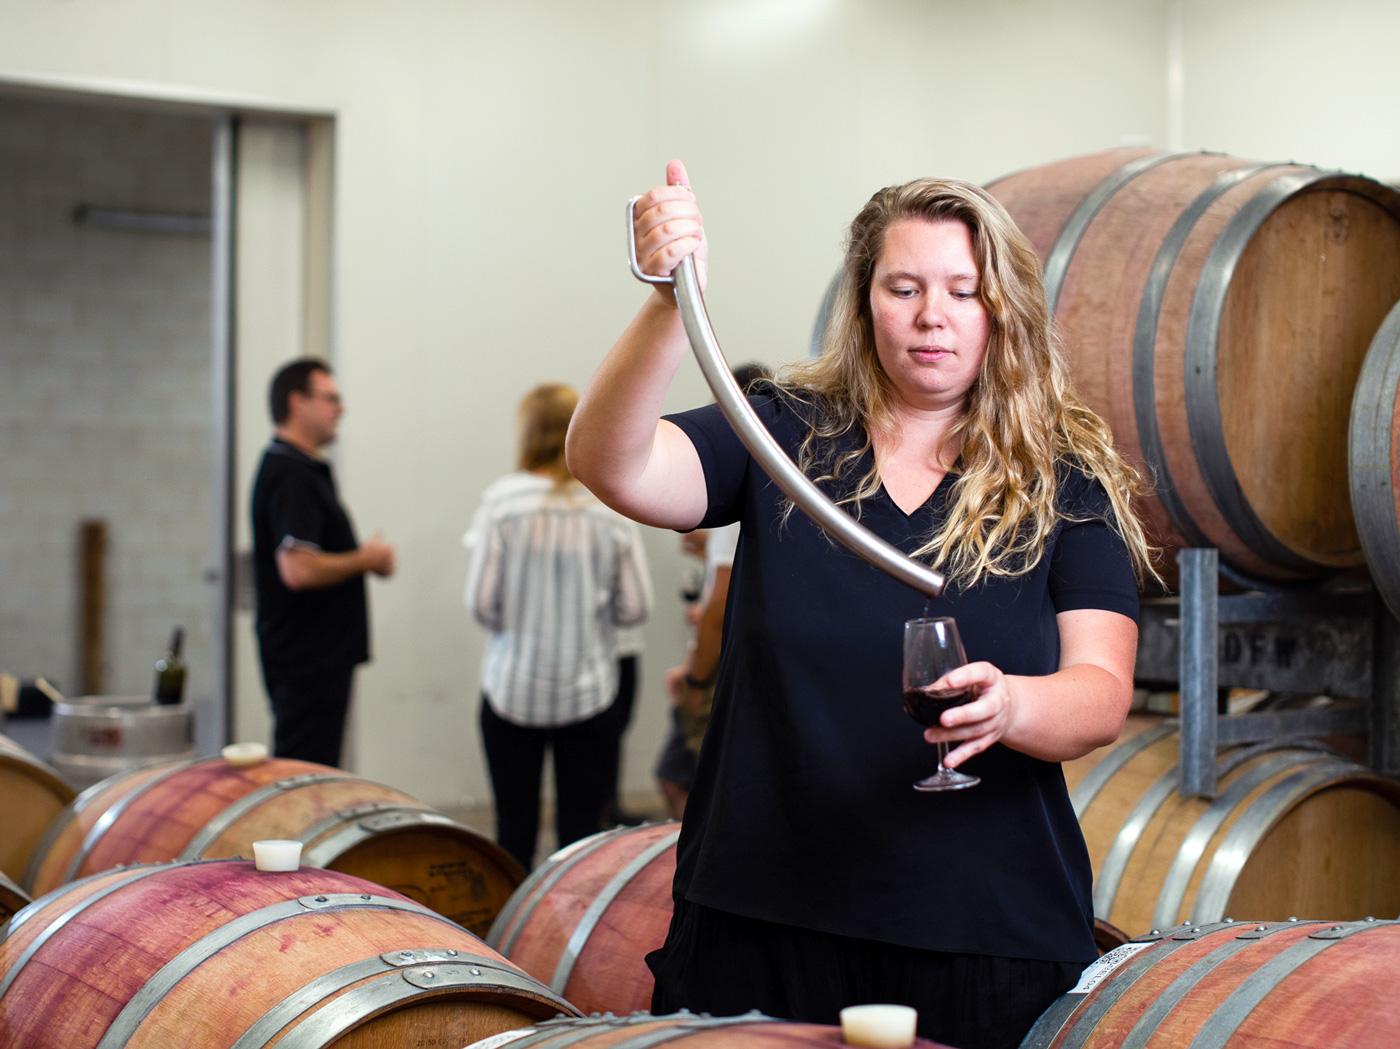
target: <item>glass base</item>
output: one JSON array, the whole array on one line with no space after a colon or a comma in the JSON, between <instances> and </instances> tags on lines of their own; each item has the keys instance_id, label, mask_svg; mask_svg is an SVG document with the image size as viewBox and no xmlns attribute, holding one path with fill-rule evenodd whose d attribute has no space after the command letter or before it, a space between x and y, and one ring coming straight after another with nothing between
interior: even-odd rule
<instances>
[{"instance_id":1,"label":"glass base","mask_svg":"<svg viewBox=\"0 0 1400 1049\"><path fill-rule=\"evenodd\" d=\"M941 768L931 776L914 783L913 787L916 791L929 792L965 789L976 785L981 782L979 777L952 770Z\"/></svg>"}]
</instances>

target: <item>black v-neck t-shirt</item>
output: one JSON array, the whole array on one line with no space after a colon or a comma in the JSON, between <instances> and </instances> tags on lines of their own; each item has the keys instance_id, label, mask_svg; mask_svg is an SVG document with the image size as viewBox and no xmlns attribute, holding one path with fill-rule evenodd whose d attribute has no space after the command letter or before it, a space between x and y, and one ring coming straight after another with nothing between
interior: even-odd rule
<instances>
[{"instance_id":1,"label":"black v-neck t-shirt","mask_svg":"<svg viewBox=\"0 0 1400 1049\"><path fill-rule=\"evenodd\" d=\"M1074 469L1061 468L1058 502L1064 516L1038 566L1018 578L992 578L966 591L953 586L932 601L828 540L800 510L781 520L785 499L750 456L715 405L668 417L689 436L703 464L709 505L700 527L742 522L729 592L714 708L680 837L675 892L694 903L757 919L915 948L1069 962L1093 960L1090 862L1058 763L1039 760L998 744L961 766L983 780L969 791L916 793L911 784L936 768L936 750L901 708L902 623L920 615L955 616L970 660L988 660L1010 675L1046 675L1059 667L1058 612L1101 608L1136 619L1137 591L1126 546L1107 522L1111 514L1103 487ZM926 542L944 517L955 476L948 476L925 504L907 516L883 490L862 501L861 524L908 554ZM783 449L795 459L811 408L767 394L749 400ZM846 472L853 479L865 474L869 458Z\"/></svg>"}]
</instances>

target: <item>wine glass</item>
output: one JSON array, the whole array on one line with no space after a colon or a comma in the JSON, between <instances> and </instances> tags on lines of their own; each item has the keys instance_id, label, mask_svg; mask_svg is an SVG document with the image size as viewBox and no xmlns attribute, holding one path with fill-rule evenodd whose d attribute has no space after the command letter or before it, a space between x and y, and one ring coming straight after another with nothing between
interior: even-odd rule
<instances>
[{"instance_id":1,"label":"wine glass","mask_svg":"<svg viewBox=\"0 0 1400 1049\"><path fill-rule=\"evenodd\" d=\"M948 672L968 662L954 619L950 617L909 619L905 624L903 652L903 700L905 713L924 726L937 726L944 711L976 699L975 691L969 688L936 691L929 688ZM945 768L943 762L947 752L947 743L938 741L938 768L935 773L913 785L918 791L935 791L965 789L981 782L978 777Z\"/></svg>"}]
</instances>

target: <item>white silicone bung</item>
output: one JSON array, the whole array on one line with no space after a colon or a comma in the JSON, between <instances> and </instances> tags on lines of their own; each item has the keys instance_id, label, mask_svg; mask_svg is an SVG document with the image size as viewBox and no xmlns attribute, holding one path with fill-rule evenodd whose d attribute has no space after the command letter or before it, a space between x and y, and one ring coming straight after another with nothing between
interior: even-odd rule
<instances>
[{"instance_id":1,"label":"white silicone bung","mask_svg":"<svg viewBox=\"0 0 1400 1049\"><path fill-rule=\"evenodd\" d=\"M254 765L267 760L269 753L267 746L260 742L241 742L227 745L221 749L221 755L225 761L236 767L245 767Z\"/></svg>"},{"instance_id":2,"label":"white silicone bung","mask_svg":"<svg viewBox=\"0 0 1400 1049\"><path fill-rule=\"evenodd\" d=\"M271 840L254 841L253 848L255 865L258 871L277 872L296 871L299 867L301 855L302 843L296 840Z\"/></svg>"},{"instance_id":3,"label":"white silicone bung","mask_svg":"<svg viewBox=\"0 0 1400 1049\"><path fill-rule=\"evenodd\" d=\"M890 1004L869 1004L847 1007L839 1010L843 1041L848 1045L866 1047L870 1049L904 1049L914 1044L917 1021L917 1010L907 1006Z\"/></svg>"}]
</instances>

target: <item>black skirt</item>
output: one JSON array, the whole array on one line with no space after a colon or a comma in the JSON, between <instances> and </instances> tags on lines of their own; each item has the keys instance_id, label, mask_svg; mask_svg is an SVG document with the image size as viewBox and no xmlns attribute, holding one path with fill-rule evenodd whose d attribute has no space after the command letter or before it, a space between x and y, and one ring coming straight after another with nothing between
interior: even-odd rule
<instances>
[{"instance_id":1,"label":"black skirt","mask_svg":"<svg viewBox=\"0 0 1400 1049\"><path fill-rule=\"evenodd\" d=\"M646 958L656 981L651 1011L659 1015L684 1008L717 1016L737 1015L754 1009L781 1019L837 1025L842 1006L872 1003L905 1004L919 1011L918 1034L960 1049L1015 1049L1045 1009L1078 981L1082 964L929 951L812 931L739 916L677 899L665 944Z\"/></svg>"}]
</instances>

